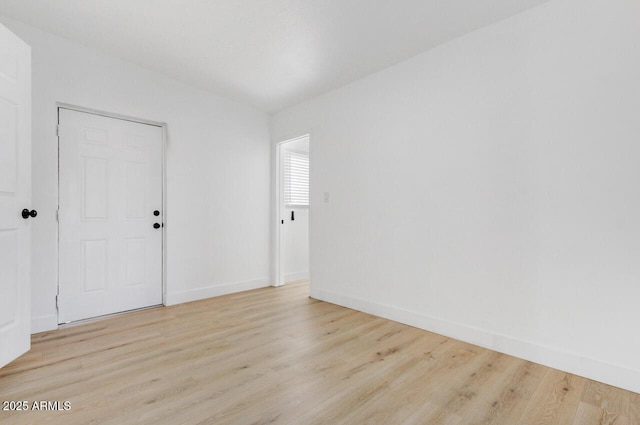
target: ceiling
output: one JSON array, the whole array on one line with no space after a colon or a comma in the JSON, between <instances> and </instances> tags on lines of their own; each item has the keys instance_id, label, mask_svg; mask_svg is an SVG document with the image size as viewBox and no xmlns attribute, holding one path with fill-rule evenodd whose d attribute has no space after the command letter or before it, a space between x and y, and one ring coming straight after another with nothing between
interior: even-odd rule
<instances>
[{"instance_id":1,"label":"ceiling","mask_svg":"<svg viewBox=\"0 0 640 425\"><path fill-rule=\"evenodd\" d=\"M270 112L274 112L343 85L406 59L455 37L544 3L549 0L161 0L0 0L0 14L94 48L213 92L248 103Z\"/></svg>"}]
</instances>

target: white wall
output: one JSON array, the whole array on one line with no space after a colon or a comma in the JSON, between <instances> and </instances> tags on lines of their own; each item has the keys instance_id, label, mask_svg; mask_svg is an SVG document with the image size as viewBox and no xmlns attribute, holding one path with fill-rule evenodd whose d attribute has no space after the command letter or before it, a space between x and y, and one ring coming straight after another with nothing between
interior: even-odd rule
<instances>
[{"instance_id":1,"label":"white wall","mask_svg":"<svg viewBox=\"0 0 640 425\"><path fill-rule=\"evenodd\" d=\"M639 392L640 250L640 3L635 0L557 0L453 41L348 86L277 114L272 121L273 139L310 132L313 140L311 250L312 296L374 313ZM330 202L323 203L323 192L330 192Z\"/></svg>"},{"instance_id":2,"label":"white wall","mask_svg":"<svg viewBox=\"0 0 640 425\"><path fill-rule=\"evenodd\" d=\"M57 204L57 141L55 134L57 119L56 101L168 123L166 232L167 238L167 301L171 304L270 284L270 252L270 152L268 115L152 72L8 19L1 21L32 46L33 82L33 206L40 214L32 223L33 265L32 280L33 332L55 328L57 324L55 297L57 290L57 226L55 215Z\"/></svg>"},{"instance_id":3,"label":"white wall","mask_svg":"<svg viewBox=\"0 0 640 425\"><path fill-rule=\"evenodd\" d=\"M309 279L309 207L297 207L285 206L282 219L284 220L283 231L283 238L281 258L282 264L283 283L293 282L298 280ZM302 152L309 152L309 139L305 138L292 142L283 145L282 149L283 155L286 150L292 150ZM291 221L291 214L293 210L295 220ZM282 160L280 164L285 164ZM284 195L280 198L283 199Z\"/></svg>"}]
</instances>

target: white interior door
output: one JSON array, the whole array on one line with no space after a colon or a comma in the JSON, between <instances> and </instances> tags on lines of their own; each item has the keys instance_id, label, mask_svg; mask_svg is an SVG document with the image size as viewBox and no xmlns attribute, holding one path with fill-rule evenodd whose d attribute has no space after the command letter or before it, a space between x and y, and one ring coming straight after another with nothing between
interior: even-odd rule
<instances>
[{"instance_id":1,"label":"white interior door","mask_svg":"<svg viewBox=\"0 0 640 425\"><path fill-rule=\"evenodd\" d=\"M163 139L161 127L61 108L59 114L59 291L58 299L59 323L65 323L155 305L162 304L162 147Z\"/></svg>"},{"instance_id":2,"label":"white interior door","mask_svg":"<svg viewBox=\"0 0 640 425\"><path fill-rule=\"evenodd\" d=\"M30 132L30 109L31 89L30 48L7 29L0 24L0 368L30 349L30 237L29 222L33 219L28 214L26 219L22 217L21 211L26 208L30 208Z\"/></svg>"}]
</instances>

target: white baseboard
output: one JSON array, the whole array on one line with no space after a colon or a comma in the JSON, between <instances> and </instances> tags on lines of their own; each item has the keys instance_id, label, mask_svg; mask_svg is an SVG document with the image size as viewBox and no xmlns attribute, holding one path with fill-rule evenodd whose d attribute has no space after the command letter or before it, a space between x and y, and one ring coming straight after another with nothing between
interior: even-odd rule
<instances>
[{"instance_id":1,"label":"white baseboard","mask_svg":"<svg viewBox=\"0 0 640 425\"><path fill-rule=\"evenodd\" d=\"M184 291L166 293L166 305L173 305L193 301L219 296L239 292L271 286L270 279L264 278L266 279L260 279L245 281L215 285Z\"/></svg>"},{"instance_id":2,"label":"white baseboard","mask_svg":"<svg viewBox=\"0 0 640 425\"><path fill-rule=\"evenodd\" d=\"M37 316L31 318L31 334L54 330L58 328L58 319L57 315L48 315L44 316Z\"/></svg>"},{"instance_id":3,"label":"white baseboard","mask_svg":"<svg viewBox=\"0 0 640 425\"><path fill-rule=\"evenodd\" d=\"M590 358L580 354L496 333L466 325L436 318L420 313L356 298L345 296L315 288L312 284L310 297L357 310L433 332L469 343L567 372L635 392L640 394L640 371L614 364Z\"/></svg>"},{"instance_id":4,"label":"white baseboard","mask_svg":"<svg viewBox=\"0 0 640 425\"><path fill-rule=\"evenodd\" d=\"M171 305L208 298L238 292L270 286L270 279L260 279L217 285L172 293L168 293L166 299L167 305ZM58 319L57 315L48 315L44 316L36 316L31 318L31 333L33 334L58 329Z\"/></svg>"},{"instance_id":5,"label":"white baseboard","mask_svg":"<svg viewBox=\"0 0 640 425\"><path fill-rule=\"evenodd\" d=\"M288 273L283 275L283 283L294 282L292 281L308 280L310 275L308 271L306 271L302 272Z\"/></svg>"}]
</instances>

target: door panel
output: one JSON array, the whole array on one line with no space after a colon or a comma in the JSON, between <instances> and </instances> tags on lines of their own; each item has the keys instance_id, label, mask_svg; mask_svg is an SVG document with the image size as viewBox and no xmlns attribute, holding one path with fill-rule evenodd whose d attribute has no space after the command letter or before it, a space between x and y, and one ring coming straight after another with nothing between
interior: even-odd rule
<instances>
[{"instance_id":1,"label":"door panel","mask_svg":"<svg viewBox=\"0 0 640 425\"><path fill-rule=\"evenodd\" d=\"M162 211L162 131L160 127L60 108L59 146L60 164L60 202L59 225L60 234L59 293L59 322L64 323L158 304L162 304L162 227L155 229L152 224L162 222L162 216L153 216L153 210Z\"/></svg>"},{"instance_id":2,"label":"door panel","mask_svg":"<svg viewBox=\"0 0 640 425\"><path fill-rule=\"evenodd\" d=\"M82 219L85 221L103 221L107 220L107 160L102 158L85 157L81 157L82 167L82 174L80 178L80 182L82 186L82 202L83 210Z\"/></svg>"},{"instance_id":3,"label":"door panel","mask_svg":"<svg viewBox=\"0 0 640 425\"><path fill-rule=\"evenodd\" d=\"M0 191L7 193L16 193L18 163L16 161L18 150L18 145L19 139L16 137L18 124L18 106L6 98L10 96L0 98Z\"/></svg>"},{"instance_id":4,"label":"door panel","mask_svg":"<svg viewBox=\"0 0 640 425\"><path fill-rule=\"evenodd\" d=\"M34 218L22 219L21 210L30 207L30 101L31 95L30 48L2 25L0 25L0 368L30 349L30 237L29 222Z\"/></svg>"},{"instance_id":5,"label":"door panel","mask_svg":"<svg viewBox=\"0 0 640 425\"><path fill-rule=\"evenodd\" d=\"M15 321L17 310L17 306L14 301L18 299L20 292L20 286L19 257L15 247L19 246L19 233L17 229L5 228L0 231L0 282L2 282L2 297L0 297L0 330L11 326Z\"/></svg>"}]
</instances>

